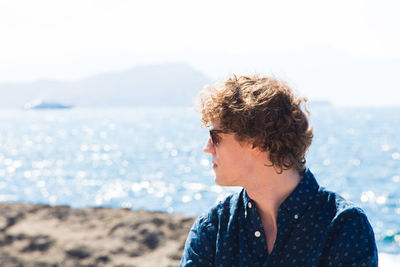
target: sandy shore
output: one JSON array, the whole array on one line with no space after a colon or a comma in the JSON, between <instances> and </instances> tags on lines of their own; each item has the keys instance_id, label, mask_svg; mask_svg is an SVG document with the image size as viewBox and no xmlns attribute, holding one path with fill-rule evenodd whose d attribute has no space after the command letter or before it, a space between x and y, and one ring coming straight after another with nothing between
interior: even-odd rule
<instances>
[{"instance_id":1,"label":"sandy shore","mask_svg":"<svg viewBox=\"0 0 400 267\"><path fill-rule=\"evenodd\" d=\"M162 213L139 210L100 208L72 209L66 206L57 206L22 204L23 203L8 204L2 203L0 207L0 266L131 266L178 266L186 237L194 219L179 215L171 215Z\"/></svg>"}]
</instances>

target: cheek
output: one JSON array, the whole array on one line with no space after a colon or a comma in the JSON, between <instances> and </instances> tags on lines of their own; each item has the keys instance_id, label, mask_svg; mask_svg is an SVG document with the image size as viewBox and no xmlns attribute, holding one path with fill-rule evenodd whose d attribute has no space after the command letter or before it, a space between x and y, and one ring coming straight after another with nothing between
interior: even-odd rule
<instances>
[{"instance_id":1,"label":"cheek","mask_svg":"<svg viewBox=\"0 0 400 267\"><path fill-rule=\"evenodd\" d=\"M226 157L221 157L221 161L220 161L223 166L223 167L234 170L236 172L243 167L243 155L234 153L228 153L224 156Z\"/></svg>"},{"instance_id":2,"label":"cheek","mask_svg":"<svg viewBox=\"0 0 400 267\"><path fill-rule=\"evenodd\" d=\"M235 155L234 161L235 161L238 168L239 168L245 172L249 172L254 166L255 162L253 158L248 154L247 155L246 151L241 151L241 152Z\"/></svg>"}]
</instances>

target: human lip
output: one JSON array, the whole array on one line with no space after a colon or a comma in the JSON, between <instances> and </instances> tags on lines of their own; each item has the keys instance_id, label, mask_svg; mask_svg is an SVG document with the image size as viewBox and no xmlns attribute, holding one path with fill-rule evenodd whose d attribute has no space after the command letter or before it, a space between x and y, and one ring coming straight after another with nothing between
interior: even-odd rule
<instances>
[{"instance_id":1,"label":"human lip","mask_svg":"<svg viewBox=\"0 0 400 267\"><path fill-rule=\"evenodd\" d=\"M212 168L216 168L218 165L214 162L212 162Z\"/></svg>"}]
</instances>

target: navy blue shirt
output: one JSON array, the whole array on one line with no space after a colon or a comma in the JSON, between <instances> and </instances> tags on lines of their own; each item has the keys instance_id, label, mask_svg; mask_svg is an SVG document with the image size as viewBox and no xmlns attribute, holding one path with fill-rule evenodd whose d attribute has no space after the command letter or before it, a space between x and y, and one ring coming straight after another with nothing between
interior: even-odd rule
<instances>
[{"instance_id":1,"label":"navy blue shirt","mask_svg":"<svg viewBox=\"0 0 400 267\"><path fill-rule=\"evenodd\" d=\"M261 220L254 202L248 196L245 189L240 192L231 195L211 209L206 215L199 216L192 227L187 238L180 266L316 266L377 266L377 252L373 230L364 212L353 204L347 201L337 194L320 187L311 172L307 169L299 184L280 206L278 211L276 240L271 253L268 253L267 245Z\"/></svg>"}]
</instances>

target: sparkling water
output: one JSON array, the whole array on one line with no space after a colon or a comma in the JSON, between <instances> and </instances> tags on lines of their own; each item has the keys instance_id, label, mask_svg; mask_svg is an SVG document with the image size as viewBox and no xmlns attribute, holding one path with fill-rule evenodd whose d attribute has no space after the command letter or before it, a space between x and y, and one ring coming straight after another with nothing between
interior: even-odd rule
<instances>
[{"instance_id":1,"label":"sparkling water","mask_svg":"<svg viewBox=\"0 0 400 267\"><path fill-rule=\"evenodd\" d=\"M75 208L91 206L121 207L197 215L205 211L217 201L238 188L222 188L214 184L210 157L201 151L208 135L208 130L200 128L200 116L188 108L161 108L77 109L65 110L0 110L0 201L39 203L47 203L53 205L69 205ZM320 185L337 192L361 206L366 212L374 229L380 252L400 253L400 108L384 109L341 108L329 106L311 108L311 121L314 126L315 139L307 157L307 164L314 173Z\"/></svg>"}]
</instances>

